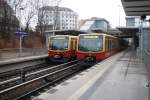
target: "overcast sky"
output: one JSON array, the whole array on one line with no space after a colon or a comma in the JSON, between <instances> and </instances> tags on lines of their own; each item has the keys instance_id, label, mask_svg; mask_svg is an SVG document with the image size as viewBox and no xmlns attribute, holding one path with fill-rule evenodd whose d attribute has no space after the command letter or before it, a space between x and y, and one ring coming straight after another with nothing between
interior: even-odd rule
<instances>
[{"instance_id":1,"label":"overcast sky","mask_svg":"<svg viewBox=\"0 0 150 100\"><path fill-rule=\"evenodd\" d=\"M109 21L112 27L120 26L119 25L119 11L120 13L120 24L121 26L125 25L125 15L121 2L121 0L62 0L61 4L59 5L61 6L70 8L77 13L78 13L79 17L79 19L88 19L92 17L97 17L104 18Z\"/></svg>"}]
</instances>

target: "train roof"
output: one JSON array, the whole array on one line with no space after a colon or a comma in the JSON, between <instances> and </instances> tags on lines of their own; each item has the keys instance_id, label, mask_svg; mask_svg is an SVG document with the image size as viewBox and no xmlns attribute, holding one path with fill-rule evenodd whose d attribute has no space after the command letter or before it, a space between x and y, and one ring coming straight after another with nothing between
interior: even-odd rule
<instances>
[{"instance_id":1,"label":"train roof","mask_svg":"<svg viewBox=\"0 0 150 100\"><path fill-rule=\"evenodd\" d=\"M78 36L87 35L103 35L115 38L117 38L117 37L104 33L90 33L88 34L81 34Z\"/></svg>"},{"instance_id":2,"label":"train roof","mask_svg":"<svg viewBox=\"0 0 150 100\"><path fill-rule=\"evenodd\" d=\"M66 35L57 35L53 36L49 36L52 37L58 37L56 36L60 37L58 36L63 36L66 37L64 36L71 37L76 37L78 36Z\"/></svg>"},{"instance_id":3,"label":"train roof","mask_svg":"<svg viewBox=\"0 0 150 100\"><path fill-rule=\"evenodd\" d=\"M51 34L51 36L54 32L55 34L56 35L69 35L78 36L80 34L86 34L88 33L83 31L77 30L52 30L50 31L45 31L45 34Z\"/></svg>"}]
</instances>

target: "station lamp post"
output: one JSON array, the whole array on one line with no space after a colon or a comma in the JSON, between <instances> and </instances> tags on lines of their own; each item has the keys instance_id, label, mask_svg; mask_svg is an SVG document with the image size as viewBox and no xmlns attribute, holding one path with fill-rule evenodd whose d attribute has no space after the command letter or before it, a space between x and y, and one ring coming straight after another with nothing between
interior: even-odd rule
<instances>
[{"instance_id":1,"label":"station lamp post","mask_svg":"<svg viewBox=\"0 0 150 100\"><path fill-rule=\"evenodd\" d=\"M20 35L20 47L19 45L20 49L19 48L20 51L20 57L22 53L22 45L23 35ZM25 9L24 8L20 8L20 13L19 20L20 18L19 26L19 30L22 31L21 26L21 11Z\"/></svg>"},{"instance_id":2,"label":"station lamp post","mask_svg":"<svg viewBox=\"0 0 150 100\"><path fill-rule=\"evenodd\" d=\"M22 31L21 26L21 11L25 9L21 7L20 9L19 7L19 16L18 14L19 27L17 30L16 35L20 36L19 37L19 56L21 56L22 52L22 41L24 36L27 35L25 32L20 32ZM15 15L17 19L16 7L15 10Z\"/></svg>"}]
</instances>

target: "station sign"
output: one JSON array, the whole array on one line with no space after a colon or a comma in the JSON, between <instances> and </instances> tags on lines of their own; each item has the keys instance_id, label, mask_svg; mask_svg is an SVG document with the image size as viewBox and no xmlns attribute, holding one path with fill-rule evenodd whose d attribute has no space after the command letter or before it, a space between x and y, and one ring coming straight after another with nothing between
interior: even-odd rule
<instances>
[{"instance_id":1,"label":"station sign","mask_svg":"<svg viewBox=\"0 0 150 100\"><path fill-rule=\"evenodd\" d=\"M28 36L28 33L19 31L18 30L15 34L18 36Z\"/></svg>"}]
</instances>

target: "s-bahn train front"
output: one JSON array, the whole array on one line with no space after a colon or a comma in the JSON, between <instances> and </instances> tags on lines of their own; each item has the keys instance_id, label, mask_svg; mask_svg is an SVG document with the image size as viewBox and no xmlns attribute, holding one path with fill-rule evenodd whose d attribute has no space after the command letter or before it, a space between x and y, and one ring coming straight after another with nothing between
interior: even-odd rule
<instances>
[{"instance_id":1,"label":"s-bahn train front","mask_svg":"<svg viewBox=\"0 0 150 100\"><path fill-rule=\"evenodd\" d=\"M51 36L49 39L49 51L48 49L49 59L53 62L65 62L72 58L73 57L77 56L76 55L75 53L76 53L75 49L77 49L73 46L77 45L73 42L76 42L76 38L71 36L65 35L57 35L55 36Z\"/></svg>"},{"instance_id":2,"label":"s-bahn train front","mask_svg":"<svg viewBox=\"0 0 150 100\"><path fill-rule=\"evenodd\" d=\"M83 35L79 35L78 40L77 56L77 60L80 60L85 62L90 63L102 60L104 58L103 53L104 52L103 49L103 35L93 34L85 34Z\"/></svg>"}]
</instances>

